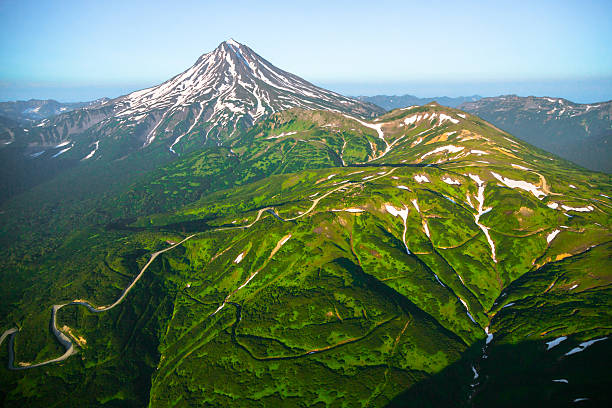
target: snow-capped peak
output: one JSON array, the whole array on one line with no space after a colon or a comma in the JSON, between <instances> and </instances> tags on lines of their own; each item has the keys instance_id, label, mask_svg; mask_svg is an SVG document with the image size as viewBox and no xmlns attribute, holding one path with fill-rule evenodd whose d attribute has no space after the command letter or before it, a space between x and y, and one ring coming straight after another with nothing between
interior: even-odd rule
<instances>
[{"instance_id":1,"label":"snow-capped peak","mask_svg":"<svg viewBox=\"0 0 612 408\"><path fill-rule=\"evenodd\" d=\"M160 85L131 93L117 101L115 116L127 126L134 126L146 121L148 128L145 135L140 135L146 145L169 133L173 135L172 147L190 133L197 131L204 134L204 140L210 137L220 140L233 136L239 129L247 127L268 114L295 107L307 109L331 109L366 117L375 111L372 106L318 87L292 74L277 68L248 47L230 38L223 42L214 50L201 56L192 67ZM187 131L177 135L175 129L181 122Z\"/></svg>"},{"instance_id":2,"label":"snow-capped peak","mask_svg":"<svg viewBox=\"0 0 612 408\"><path fill-rule=\"evenodd\" d=\"M210 141L219 144L240 134L240 130L248 128L257 121L275 112L292 108L335 110L356 117L367 118L383 112L380 108L318 87L297 76L276 67L245 45L230 39L219 44L214 50L200 56L193 65L181 73L159 85L137 91L104 103L62 115L59 119L39 125L49 130L48 138L62 141L95 126L97 136L122 134L138 140L145 146L162 139L171 152L178 154L187 140L192 147ZM71 126L76 122L80 123L78 127ZM81 113L87 120L80 118ZM77 115L78 121L71 115Z\"/></svg>"},{"instance_id":3,"label":"snow-capped peak","mask_svg":"<svg viewBox=\"0 0 612 408\"><path fill-rule=\"evenodd\" d=\"M230 45L236 47L240 47L241 45L241 44L237 42L232 38L231 38L226 41L225 42Z\"/></svg>"}]
</instances>

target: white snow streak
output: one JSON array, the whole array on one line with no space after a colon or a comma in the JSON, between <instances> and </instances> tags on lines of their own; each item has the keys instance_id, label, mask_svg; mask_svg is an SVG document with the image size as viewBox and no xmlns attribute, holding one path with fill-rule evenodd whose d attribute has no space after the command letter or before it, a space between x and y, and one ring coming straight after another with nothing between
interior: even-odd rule
<instances>
[{"instance_id":1,"label":"white snow streak","mask_svg":"<svg viewBox=\"0 0 612 408\"><path fill-rule=\"evenodd\" d=\"M94 143L95 144L95 148L86 156L82 159L81 160L81 161L86 160L90 158L95 154L98 149L99 145L99 140Z\"/></svg>"},{"instance_id":2,"label":"white snow streak","mask_svg":"<svg viewBox=\"0 0 612 408\"><path fill-rule=\"evenodd\" d=\"M443 113L440 113L439 118L439 125L448 120L455 124L459 124L459 120L455 119L450 116Z\"/></svg>"},{"instance_id":3,"label":"white snow streak","mask_svg":"<svg viewBox=\"0 0 612 408\"><path fill-rule=\"evenodd\" d=\"M237 256L233 262L237 264L238 264L243 260L245 252L244 251L242 252Z\"/></svg>"},{"instance_id":4,"label":"white snow streak","mask_svg":"<svg viewBox=\"0 0 612 408\"><path fill-rule=\"evenodd\" d=\"M600 341L606 340L609 337L606 337L608 336L597 339L595 339L587 341L581 343L576 347L565 354L565 356L567 356L581 352L592 345Z\"/></svg>"},{"instance_id":5,"label":"white snow streak","mask_svg":"<svg viewBox=\"0 0 612 408\"><path fill-rule=\"evenodd\" d=\"M512 163L511 165L514 169L515 168L523 170L530 171L530 169L526 167Z\"/></svg>"},{"instance_id":6,"label":"white snow streak","mask_svg":"<svg viewBox=\"0 0 612 408\"><path fill-rule=\"evenodd\" d=\"M404 124L407 125L413 124L417 122L417 117L421 115L415 115L410 116L404 119Z\"/></svg>"},{"instance_id":7,"label":"white snow streak","mask_svg":"<svg viewBox=\"0 0 612 408\"><path fill-rule=\"evenodd\" d=\"M299 133L295 131L291 131L293 132L284 132L278 135L268 136L266 139L266 140L279 138L285 136L293 135Z\"/></svg>"},{"instance_id":8,"label":"white snow streak","mask_svg":"<svg viewBox=\"0 0 612 408\"><path fill-rule=\"evenodd\" d=\"M382 130L382 124L373 124L366 122L360 120L351 116L345 114L344 116L351 119L356 121L362 125L369 128L376 130L378 134L379 139L383 140L387 146L389 146L385 139L384 134Z\"/></svg>"},{"instance_id":9,"label":"white snow streak","mask_svg":"<svg viewBox=\"0 0 612 408\"><path fill-rule=\"evenodd\" d=\"M502 176L494 172L490 172L494 177L505 185L511 188L518 188L530 192L539 199L543 198L547 195L536 186L532 184L525 181L519 180L513 180Z\"/></svg>"},{"instance_id":10,"label":"white snow streak","mask_svg":"<svg viewBox=\"0 0 612 408\"><path fill-rule=\"evenodd\" d=\"M442 146L435 149L421 156L421 160L428 156L432 154L434 154L445 151L449 153L456 153L461 151L465 148L462 146L446 145L448 146Z\"/></svg>"},{"instance_id":11,"label":"white snow streak","mask_svg":"<svg viewBox=\"0 0 612 408\"><path fill-rule=\"evenodd\" d=\"M395 217L399 216L400 217L405 221L406 221L408 213L408 208L406 207L402 208L404 209L394 207L394 206L387 204L386 203L385 208L389 213Z\"/></svg>"},{"instance_id":12,"label":"white snow streak","mask_svg":"<svg viewBox=\"0 0 612 408\"><path fill-rule=\"evenodd\" d=\"M488 345L493 340L494 336L489 330L489 326L488 326L486 327L485 328L485 333L487 334L486 343L484 344Z\"/></svg>"},{"instance_id":13,"label":"white snow streak","mask_svg":"<svg viewBox=\"0 0 612 408\"><path fill-rule=\"evenodd\" d=\"M360 213L364 212L364 210L359 208L347 208L345 209L331 209L332 212L343 212L356 213Z\"/></svg>"},{"instance_id":14,"label":"white snow streak","mask_svg":"<svg viewBox=\"0 0 612 408\"><path fill-rule=\"evenodd\" d=\"M61 150L60 151L52 156L52 158L54 158L64 153L72 148L72 146L69 147Z\"/></svg>"},{"instance_id":15,"label":"white snow streak","mask_svg":"<svg viewBox=\"0 0 612 408\"><path fill-rule=\"evenodd\" d=\"M191 132L198 122L201 116L204 111L204 102L200 102L200 110L194 121L185 133L184 133L175 139L175 140L169 148L169 150L176 154L176 153L173 148L183 137Z\"/></svg>"},{"instance_id":16,"label":"white snow streak","mask_svg":"<svg viewBox=\"0 0 612 408\"><path fill-rule=\"evenodd\" d=\"M496 250L495 245L489 234L489 228L480 223L480 217L492 209L492 207L484 208L484 195L485 183L478 175L470 174L468 176L478 184L478 192L476 198L478 205L477 209L478 213L474 216L475 222L482 230L491 248L491 257L494 263L497 263L496 254Z\"/></svg>"},{"instance_id":17,"label":"white snow streak","mask_svg":"<svg viewBox=\"0 0 612 408\"><path fill-rule=\"evenodd\" d=\"M549 234L548 234L546 239L548 244L549 243L561 232L559 229L557 229L555 230Z\"/></svg>"},{"instance_id":18,"label":"white snow streak","mask_svg":"<svg viewBox=\"0 0 612 408\"><path fill-rule=\"evenodd\" d=\"M555 347L563 341L567 339L567 337L566 336L562 336L546 343L547 346L547 350L549 350Z\"/></svg>"},{"instance_id":19,"label":"white snow streak","mask_svg":"<svg viewBox=\"0 0 612 408\"><path fill-rule=\"evenodd\" d=\"M405 205L403 209L397 208L389 204L385 204L385 208L391 215L395 217L399 216L402 219L404 228L403 231L402 238L407 254L411 254L408 248L406 242L407 218L409 211Z\"/></svg>"},{"instance_id":20,"label":"white snow streak","mask_svg":"<svg viewBox=\"0 0 612 408\"><path fill-rule=\"evenodd\" d=\"M560 206L565 210L567 211L586 212L590 212L594 210L594 207L590 205L589 205L586 207L572 207L564 205Z\"/></svg>"},{"instance_id":21,"label":"white snow streak","mask_svg":"<svg viewBox=\"0 0 612 408\"><path fill-rule=\"evenodd\" d=\"M461 183L457 180L455 180L449 177L442 177L442 181L446 183L446 184L453 185L460 185Z\"/></svg>"},{"instance_id":22,"label":"white snow streak","mask_svg":"<svg viewBox=\"0 0 612 408\"><path fill-rule=\"evenodd\" d=\"M465 308L466 309L466 313L470 319L473 323L477 323L476 322L470 312L467 303L460 297L458 297L458 298Z\"/></svg>"}]
</instances>

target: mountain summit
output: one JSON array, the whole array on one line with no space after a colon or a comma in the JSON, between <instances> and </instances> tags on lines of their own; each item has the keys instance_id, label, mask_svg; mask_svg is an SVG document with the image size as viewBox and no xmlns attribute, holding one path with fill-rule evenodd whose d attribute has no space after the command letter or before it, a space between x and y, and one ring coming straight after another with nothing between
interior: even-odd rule
<instances>
[{"instance_id":1,"label":"mountain summit","mask_svg":"<svg viewBox=\"0 0 612 408\"><path fill-rule=\"evenodd\" d=\"M233 135L238 129L250 126L264 115L294 107L317 109L338 110L369 117L375 109L360 102L315 86L299 77L275 67L248 47L231 39L222 43L212 52L202 55L193 66L173 78L158 86L129 94L119 102L122 110L117 116L121 118L135 116L137 122L139 115L158 111L163 113L154 128L147 133L146 144L151 143L157 135L159 126L166 120L176 115L183 116L192 116L190 127L172 143L176 143L197 126L205 124L205 138L211 133Z\"/></svg>"},{"instance_id":2,"label":"mountain summit","mask_svg":"<svg viewBox=\"0 0 612 408\"><path fill-rule=\"evenodd\" d=\"M318 87L297 76L277 68L245 45L231 39L221 43L215 50L201 56L193 66L176 76L157 86L134 92L110 101L100 107L75 111L41 123L38 128L39 142L63 143L70 139L78 144L73 135L91 133L90 137L82 137L88 145L105 136L128 137L133 146L147 146L156 141L163 140L173 152L182 144L195 147L211 140L219 144L254 124L258 120L275 112L295 107L307 109L321 109L338 111L366 118L383 112L380 108Z\"/></svg>"}]
</instances>

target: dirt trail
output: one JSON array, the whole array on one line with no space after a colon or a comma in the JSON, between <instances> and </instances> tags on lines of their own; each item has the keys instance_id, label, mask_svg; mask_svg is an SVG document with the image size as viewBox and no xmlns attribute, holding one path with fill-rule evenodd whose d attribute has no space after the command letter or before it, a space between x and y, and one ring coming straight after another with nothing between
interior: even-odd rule
<instances>
[{"instance_id":1,"label":"dirt trail","mask_svg":"<svg viewBox=\"0 0 612 408\"><path fill-rule=\"evenodd\" d=\"M78 299L66 303L53 305L51 316L51 328L57 340L67 350L62 356L42 362L34 364L20 362L21 366L14 366L14 339L20 329L16 328L11 328L3 332L2 336L0 336L0 346L8 337L9 341L9 351L8 368L12 370L22 370L29 369L63 361L77 352L71 339L58 329L56 319L57 313L62 307L75 305L83 306L93 313L100 313L112 309L120 304L131 290L141 278L145 272L155 259L161 254L171 250L197 235L198 234L192 234L179 242L159 251L152 253L150 258L127 288L124 289L118 299L110 305L102 306L95 306L86 300ZM313 200L313 203L307 211L295 217L285 220L276 214L274 207L267 207L259 210L254 221L247 225L233 227L219 228L213 231L220 231L236 229L247 229L253 226L261 219L264 212L269 212L274 216L285 221L291 221L303 217L315 209L320 200L341 189L349 185L365 184L364 180L355 182L345 183L317 198ZM280 248L291 237L291 233L281 239L271 253L268 260L273 257ZM390 174L397 168L393 168L379 176L366 181L371 182ZM221 305L213 314L213 315L223 308L231 295L231 293ZM246 285L259 271L259 270L249 277L249 278L239 289Z\"/></svg>"},{"instance_id":2,"label":"dirt trail","mask_svg":"<svg viewBox=\"0 0 612 408\"><path fill-rule=\"evenodd\" d=\"M34 364L26 363L20 363L20 366L14 366L14 336L20 331L16 328L12 328L5 331L0 338L0 346L6 338L10 336L9 345L9 355L8 368L11 370L22 370L29 369L63 361L77 352L70 338L57 328L57 312L65 306L78 305L86 307L91 313L99 313L110 310L120 304L135 285L140 280L144 273L151 264L159 255L176 247L195 236L197 234L192 234L181 241L167 248L153 253L148 261L141 270L128 287L125 288L117 300L113 303L109 305L96 307L87 301L79 299L66 303L54 305L52 307L51 322L50 326L53 333L58 341L66 350L62 356L42 362Z\"/></svg>"}]
</instances>

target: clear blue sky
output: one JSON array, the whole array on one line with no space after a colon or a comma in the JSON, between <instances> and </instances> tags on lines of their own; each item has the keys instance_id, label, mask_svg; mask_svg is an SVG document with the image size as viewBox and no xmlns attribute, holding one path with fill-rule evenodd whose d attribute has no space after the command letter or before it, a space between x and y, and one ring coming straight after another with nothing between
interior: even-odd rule
<instances>
[{"instance_id":1,"label":"clear blue sky","mask_svg":"<svg viewBox=\"0 0 612 408\"><path fill-rule=\"evenodd\" d=\"M213 49L222 41L231 37L248 45L271 62L310 81L348 94L411 93L422 96L511 93L562 96L579 101L612 99L612 1L565 0L547 1L434 1L364 1L354 0L266 1L48 0L0 0L0 100L35 96L71 100L112 96L161 82L190 66L200 55Z\"/></svg>"}]
</instances>

